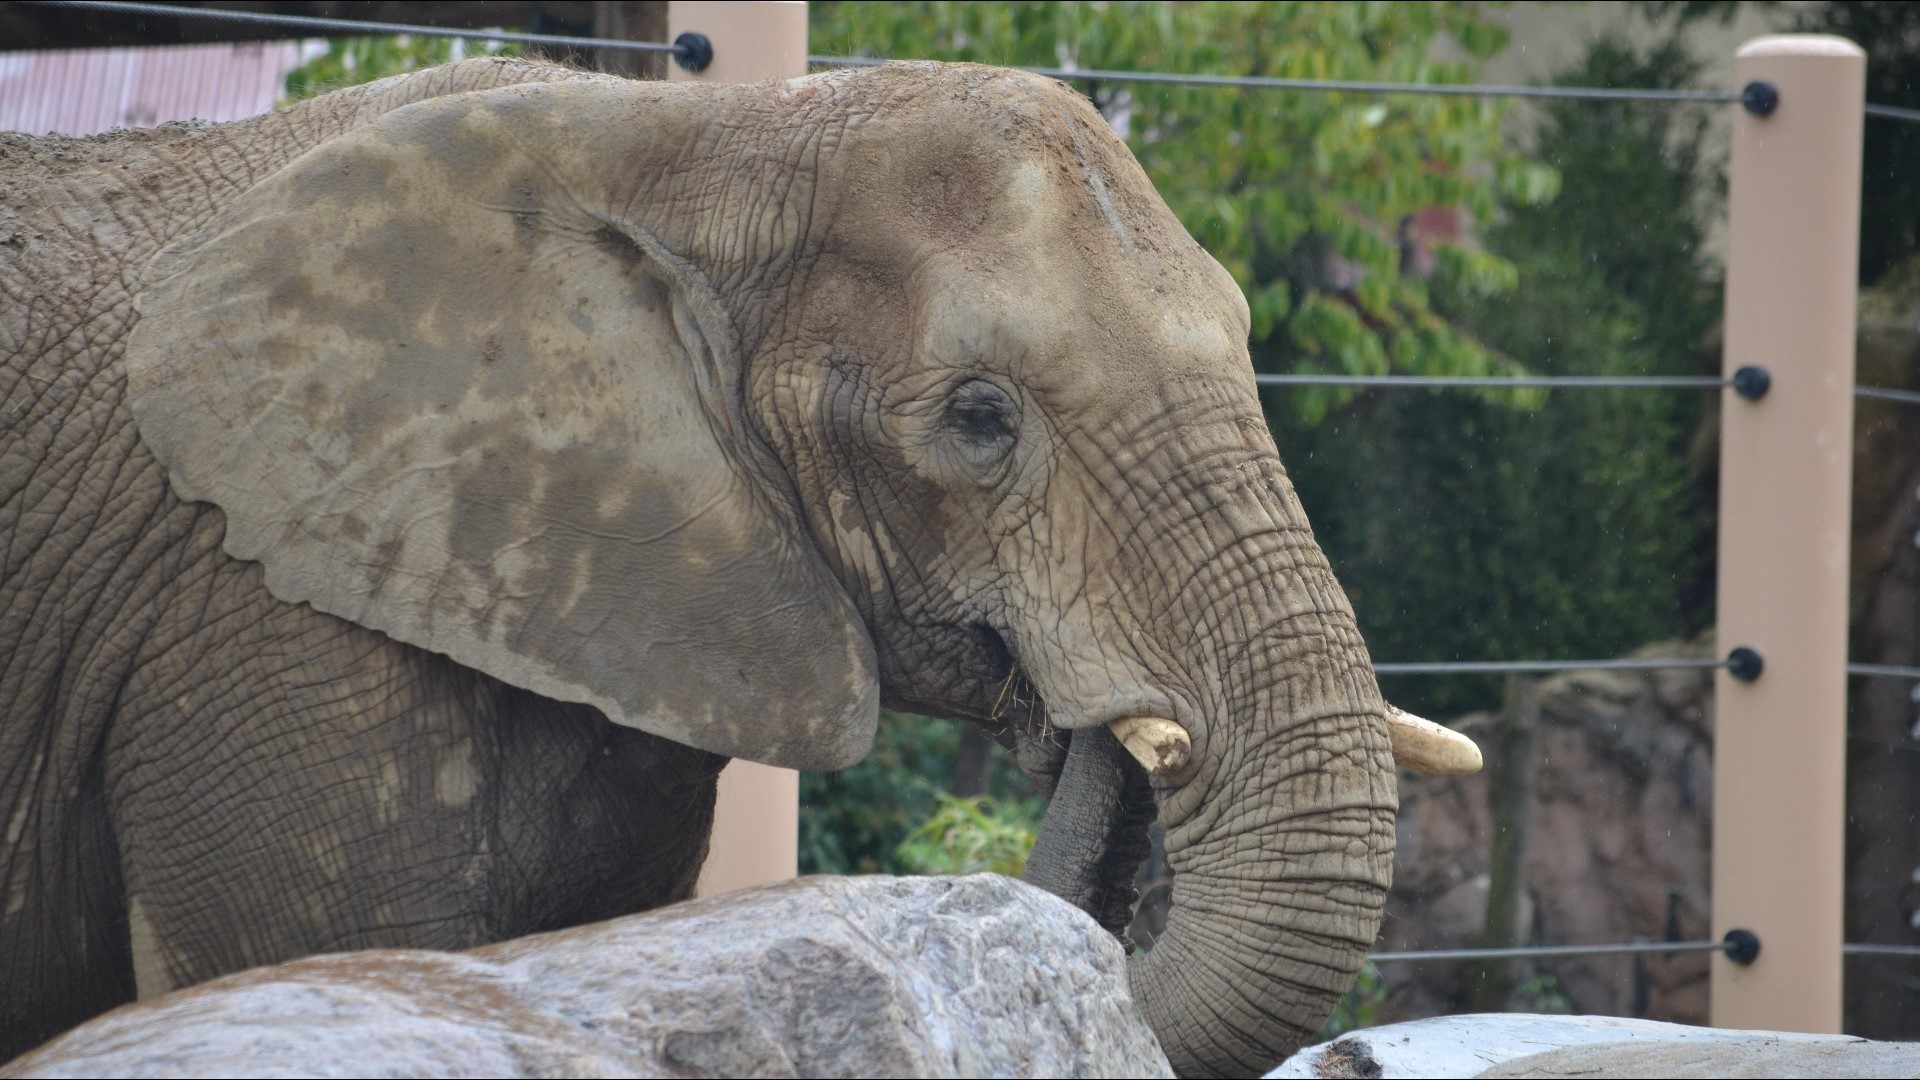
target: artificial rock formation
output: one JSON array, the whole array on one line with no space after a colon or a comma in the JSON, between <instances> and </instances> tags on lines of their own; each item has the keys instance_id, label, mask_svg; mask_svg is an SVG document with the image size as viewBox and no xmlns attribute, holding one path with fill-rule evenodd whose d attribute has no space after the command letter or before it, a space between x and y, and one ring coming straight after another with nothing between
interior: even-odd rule
<instances>
[{"instance_id":1,"label":"artificial rock formation","mask_svg":"<svg viewBox=\"0 0 1920 1080\"><path fill-rule=\"evenodd\" d=\"M1168 1064L1128 995L1123 951L1088 915L1039 890L994 874L958 878L816 877L460 953L384 950L325 956L249 971L110 1012L0 1069L0 1077L241 1075L544 1076L1172 1076Z\"/></svg>"},{"instance_id":2,"label":"artificial rock formation","mask_svg":"<svg viewBox=\"0 0 1920 1080\"><path fill-rule=\"evenodd\" d=\"M1538 712L1532 723L1533 780L1516 944L1565 944L1708 939L1712 791L1712 672L1701 669L1652 671L1574 671L1544 679L1529 699ZM1396 875L1382 930L1381 951L1480 946L1488 905L1490 856L1501 827L1491 808L1490 786L1513 782L1495 756L1484 773L1454 778L1401 774ZM1704 953L1594 956L1517 965L1514 1000L1487 1006L1645 1017L1689 1023L1705 1023L1708 961ZM1403 1020L1466 1011L1481 973L1463 962L1380 965L1390 994L1379 1020ZM1710 657L1711 638L1651 646L1635 655ZM1453 725L1491 747L1498 717L1475 713Z\"/></svg>"}]
</instances>

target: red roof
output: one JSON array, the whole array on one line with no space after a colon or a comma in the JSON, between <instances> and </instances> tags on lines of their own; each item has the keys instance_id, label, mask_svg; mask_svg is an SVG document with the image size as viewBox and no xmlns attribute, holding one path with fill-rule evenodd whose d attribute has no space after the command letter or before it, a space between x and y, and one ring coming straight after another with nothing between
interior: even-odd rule
<instances>
[{"instance_id":1,"label":"red roof","mask_svg":"<svg viewBox=\"0 0 1920 1080\"><path fill-rule=\"evenodd\" d=\"M120 127L146 127L177 120L229 121L268 112L282 96L284 75L300 64L300 44L294 41L278 41L28 52L0 52L0 130L85 136Z\"/></svg>"}]
</instances>

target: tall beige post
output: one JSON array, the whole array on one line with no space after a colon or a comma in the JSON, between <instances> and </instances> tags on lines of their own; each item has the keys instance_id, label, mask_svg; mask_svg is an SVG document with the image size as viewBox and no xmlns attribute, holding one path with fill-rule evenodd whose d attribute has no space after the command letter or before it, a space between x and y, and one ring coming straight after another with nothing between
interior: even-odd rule
<instances>
[{"instance_id":1,"label":"tall beige post","mask_svg":"<svg viewBox=\"0 0 1920 1080\"><path fill-rule=\"evenodd\" d=\"M1771 375L1771 389L1759 400L1724 394L1718 558L1718 635L1721 652L1748 645L1764 656L1764 673L1746 682L1723 670L1716 677L1712 907L1716 936L1741 927L1757 934L1762 949L1750 967L1713 956L1710 1019L1717 1026L1837 1033L1841 1025L1845 697L1857 247L1865 66L1863 50L1835 36L1783 35L1755 39L1737 53L1737 86L1766 82L1779 92L1770 114L1736 106L1732 144L1724 371L1759 365Z\"/></svg>"},{"instance_id":2,"label":"tall beige post","mask_svg":"<svg viewBox=\"0 0 1920 1080\"><path fill-rule=\"evenodd\" d=\"M798 773L735 759L721 774L711 850L696 887L697 894L705 896L794 877L797 873ZM807 4L803 2L722 2L673 0L667 7L668 40L690 30L703 34L713 43L713 62L696 74L669 62L669 80L729 83L791 78L807 74Z\"/></svg>"},{"instance_id":3,"label":"tall beige post","mask_svg":"<svg viewBox=\"0 0 1920 1080\"><path fill-rule=\"evenodd\" d=\"M807 4L803 2L766 2L762 0L673 0L668 5L668 41L687 31L702 33L714 44L712 64L696 74L675 63L669 64L669 80L734 83L798 77L807 74Z\"/></svg>"}]
</instances>

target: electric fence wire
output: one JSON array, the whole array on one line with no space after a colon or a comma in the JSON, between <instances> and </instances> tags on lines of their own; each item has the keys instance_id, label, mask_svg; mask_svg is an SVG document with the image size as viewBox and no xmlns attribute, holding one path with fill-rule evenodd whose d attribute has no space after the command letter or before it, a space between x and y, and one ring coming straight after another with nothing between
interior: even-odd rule
<instances>
[{"instance_id":1,"label":"electric fence wire","mask_svg":"<svg viewBox=\"0 0 1920 1080\"><path fill-rule=\"evenodd\" d=\"M1566 388L1711 389L1731 386L1731 380L1715 376L1459 376L1303 374L1256 373L1255 380L1260 386L1344 386L1386 388L1476 389Z\"/></svg>"},{"instance_id":2,"label":"electric fence wire","mask_svg":"<svg viewBox=\"0 0 1920 1080\"><path fill-rule=\"evenodd\" d=\"M1684 942L1648 942L1555 946L1527 946L1376 952L1369 954L1368 959L1374 963L1503 959L1563 958L1580 956L1688 952L1716 952L1729 950L1729 943L1722 941L1688 941Z\"/></svg>"},{"instance_id":3,"label":"electric fence wire","mask_svg":"<svg viewBox=\"0 0 1920 1080\"><path fill-rule=\"evenodd\" d=\"M1908 945L1890 945L1855 943L1847 943L1842 946L1843 955L1864 956L1920 957L1920 946Z\"/></svg>"},{"instance_id":4,"label":"electric fence wire","mask_svg":"<svg viewBox=\"0 0 1920 1080\"><path fill-rule=\"evenodd\" d=\"M1920 404L1920 392L1892 388L1861 386L1856 386L1855 391L1856 396L1893 401L1909 404Z\"/></svg>"},{"instance_id":5,"label":"electric fence wire","mask_svg":"<svg viewBox=\"0 0 1920 1080\"><path fill-rule=\"evenodd\" d=\"M419 25L193 7L127 2L120 0L36 0L38 6L146 16L164 16L218 22L284 26L290 28L360 35L375 34L394 34L556 46L573 49L585 48L610 49L658 53L679 53L676 44L619 39L483 30L457 29Z\"/></svg>"},{"instance_id":6,"label":"electric fence wire","mask_svg":"<svg viewBox=\"0 0 1920 1080\"><path fill-rule=\"evenodd\" d=\"M1353 375L1325 373L1255 373L1257 386L1316 386L1397 389L1713 389L1736 386L1732 379L1713 376L1552 376L1548 375L1492 376ZM1920 404L1920 391L1884 387L1856 386L1853 393L1859 397L1909 404Z\"/></svg>"},{"instance_id":7,"label":"electric fence wire","mask_svg":"<svg viewBox=\"0 0 1920 1080\"><path fill-rule=\"evenodd\" d=\"M1020 69L1068 81L1175 85L1266 90L1432 95L1489 98L1554 99L1724 104L1742 101L1741 93L1715 90L1407 83L1361 80L1328 80L1263 76L1236 76L1040 66ZM681 54L683 49L671 43L488 30L470 30L407 24L129 2L122 0L33 0L41 6L125 14L265 25L349 34L401 34L552 46L571 49L588 48ZM809 55L808 63L822 68L873 67L894 61L886 58ZM1920 123L1920 110L1868 103L1864 111L1870 116Z\"/></svg>"},{"instance_id":8,"label":"electric fence wire","mask_svg":"<svg viewBox=\"0 0 1920 1080\"><path fill-rule=\"evenodd\" d=\"M1920 680L1920 667L1915 667L1869 663L1848 663L1847 674L1868 677L1902 678Z\"/></svg>"},{"instance_id":9,"label":"electric fence wire","mask_svg":"<svg viewBox=\"0 0 1920 1080\"><path fill-rule=\"evenodd\" d=\"M1577 670L1632 670L1643 671L1715 669L1733 666L1733 661L1726 659L1674 657L1670 658L1624 658L1599 660L1387 662L1373 664L1376 673L1382 675L1499 674L1543 674Z\"/></svg>"},{"instance_id":10,"label":"electric fence wire","mask_svg":"<svg viewBox=\"0 0 1920 1080\"><path fill-rule=\"evenodd\" d=\"M1670 658L1643 658L1592 660L1387 662L1374 664L1375 673L1383 675L1510 674L1547 674L1565 671L1588 670L1636 670L1643 671L1716 669L1734 666L1734 661L1727 659L1674 657ZM1920 680L1920 667L1865 663L1847 663L1846 673L1855 676Z\"/></svg>"},{"instance_id":11,"label":"electric fence wire","mask_svg":"<svg viewBox=\"0 0 1920 1080\"><path fill-rule=\"evenodd\" d=\"M1524 946L1377 952L1369 954L1368 960L1377 963L1511 959L1567 958L1596 955L1623 955L1729 951L1733 947L1727 941L1687 941L1683 942L1640 942L1604 944L1555 946ZM1920 946L1846 943L1841 946L1843 955L1860 956L1920 957Z\"/></svg>"},{"instance_id":12,"label":"electric fence wire","mask_svg":"<svg viewBox=\"0 0 1920 1080\"><path fill-rule=\"evenodd\" d=\"M1869 103L1864 106L1865 115L1872 117L1897 120L1910 123L1920 123L1920 109Z\"/></svg>"},{"instance_id":13,"label":"electric fence wire","mask_svg":"<svg viewBox=\"0 0 1920 1080\"><path fill-rule=\"evenodd\" d=\"M1443 96L1533 98L1712 103L1732 103L1742 100L1739 93L1706 90L1406 83L1360 80L1331 80L1262 76L1237 76L1035 66L1019 67L1019 70L1067 81L1131 83L1268 90L1438 95ZM895 61L886 58L814 56L808 58L810 64L822 67L874 67Z\"/></svg>"}]
</instances>

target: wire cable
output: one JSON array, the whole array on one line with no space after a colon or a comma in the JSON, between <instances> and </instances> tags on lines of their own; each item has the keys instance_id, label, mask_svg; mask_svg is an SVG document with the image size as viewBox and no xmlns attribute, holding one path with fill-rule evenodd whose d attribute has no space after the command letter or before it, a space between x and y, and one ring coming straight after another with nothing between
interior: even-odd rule
<instances>
[{"instance_id":1,"label":"wire cable","mask_svg":"<svg viewBox=\"0 0 1920 1080\"><path fill-rule=\"evenodd\" d=\"M1601 660L1530 661L1477 661L1376 663L1373 668L1378 675L1492 674L1535 674L1588 669L1654 671L1663 670L1716 669L1730 666L1731 661L1726 659L1673 657L1669 658L1628 658Z\"/></svg>"},{"instance_id":2,"label":"wire cable","mask_svg":"<svg viewBox=\"0 0 1920 1080\"><path fill-rule=\"evenodd\" d=\"M1614 944L1558 946L1531 946L1378 952L1369 955L1368 959L1375 963L1504 959L1559 958L1599 955L1621 955L1729 951L1730 945L1725 941L1690 941L1686 942L1641 942ZM1847 943L1842 945L1842 954L1850 956L1879 956L1920 958L1920 946Z\"/></svg>"},{"instance_id":3,"label":"wire cable","mask_svg":"<svg viewBox=\"0 0 1920 1080\"><path fill-rule=\"evenodd\" d=\"M1594 955L1621 955L1684 952L1725 952L1729 947L1725 941L1690 941L1686 942L1643 942L1612 944L1556 946L1529 946L1388 952L1371 953L1368 957L1373 963L1571 957Z\"/></svg>"},{"instance_id":4,"label":"wire cable","mask_svg":"<svg viewBox=\"0 0 1920 1080\"><path fill-rule=\"evenodd\" d=\"M1017 69L1066 81L1087 81L1326 92L1397 93L1451 96L1729 103L1741 100L1738 93L1703 90L1405 83L1358 80L1329 80L1259 76L1235 76L1033 66L1024 66ZM823 67L873 67L894 61L882 58L811 55L808 63Z\"/></svg>"},{"instance_id":5,"label":"wire cable","mask_svg":"<svg viewBox=\"0 0 1920 1080\"><path fill-rule=\"evenodd\" d=\"M1856 396L1900 402L1910 404L1920 404L1920 392L1882 387L1856 386L1854 391Z\"/></svg>"},{"instance_id":6,"label":"wire cable","mask_svg":"<svg viewBox=\"0 0 1920 1080\"><path fill-rule=\"evenodd\" d=\"M1714 389L1738 386L1733 379L1711 376L1472 376L1360 375L1311 373L1255 373L1257 386L1331 386L1392 389ZM1920 404L1920 391L1883 387L1855 386L1855 396L1909 404Z\"/></svg>"},{"instance_id":7,"label":"wire cable","mask_svg":"<svg viewBox=\"0 0 1920 1080\"><path fill-rule=\"evenodd\" d=\"M1864 106L1864 110L1867 116L1911 122L1920 122L1920 109L1870 103Z\"/></svg>"},{"instance_id":8,"label":"wire cable","mask_svg":"<svg viewBox=\"0 0 1920 1080\"><path fill-rule=\"evenodd\" d=\"M1846 667L1847 674L1871 677L1903 678L1920 680L1920 667L1914 667L1868 663L1848 663Z\"/></svg>"},{"instance_id":9,"label":"wire cable","mask_svg":"<svg viewBox=\"0 0 1920 1080\"><path fill-rule=\"evenodd\" d=\"M1255 373L1256 384L1263 386L1357 386L1361 387L1465 389L1472 388L1513 389L1526 388L1640 388L1663 389L1716 389L1731 386L1731 379L1714 376L1432 376L1398 375L1284 374Z\"/></svg>"},{"instance_id":10,"label":"wire cable","mask_svg":"<svg viewBox=\"0 0 1920 1080\"><path fill-rule=\"evenodd\" d=\"M578 48L620 49L656 53L678 53L678 46L668 43L485 30L465 30L406 24L202 8L192 8L173 5L124 2L117 0L37 0L40 6L150 16L163 16L221 22L285 26L290 28L357 34L406 34L420 36L508 42Z\"/></svg>"}]
</instances>

